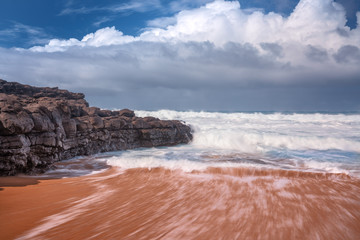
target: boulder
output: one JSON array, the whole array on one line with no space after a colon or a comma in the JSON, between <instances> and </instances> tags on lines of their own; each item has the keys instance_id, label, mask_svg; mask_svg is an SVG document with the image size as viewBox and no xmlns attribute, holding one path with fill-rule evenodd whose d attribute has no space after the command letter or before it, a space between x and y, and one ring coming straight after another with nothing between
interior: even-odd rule
<instances>
[{"instance_id":1,"label":"boulder","mask_svg":"<svg viewBox=\"0 0 360 240\"><path fill-rule=\"evenodd\" d=\"M128 109L124 109L117 112L120 114L118 115L130 118L135 117L135 115L134 111Z\"/></svg>"}]
</instances>

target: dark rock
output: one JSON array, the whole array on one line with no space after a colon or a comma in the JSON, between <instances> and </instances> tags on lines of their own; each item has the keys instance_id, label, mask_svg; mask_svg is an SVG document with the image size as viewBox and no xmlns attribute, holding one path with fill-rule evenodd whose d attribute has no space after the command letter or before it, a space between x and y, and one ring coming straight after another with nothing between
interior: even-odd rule
<instances>
[{"instance_id":1,"label":"dark rock","mask_svg":"<svg viewBox=\"0 0 360 240\"><path fill-rule=\"evenodd\" d=\"M146 122L151 123L149 122L159 121L160 119L152 117L145 117L142 119Z\"/></svg>"},{"instance_id":2,"label":"dark rock","mask_svg":"<svg viewBox=\"0 0 360 240\"><path fill-rule=\"evenodd\" d=\"M26 133L30 132L33 128L34 127L34 123L31 117L27 112L23 111L16 113L1 112L0 115L0 134L3 135L19 134Z\"/></svg>"},{"instance_id":3,"label":"dark rock","mask_svg":"<svg viewBox=\"0 0 360 240\"><path fill-rule=\"evenodd\" d=\"M99 110L97 114L99 115L97 116L103 117L107 117L111 116L111 111L109 110Z\"/></svg>"},{"instance_id":4,"label":"dark rock","mask_svg":"<svg viewBox=\"0 0 360 240\"><path fill-rule=\"evenodd\" d=\"M79 117L81 118L76 118L76 126L77 132L78 132L82 133L91 131L93 128L93 126L89 120L89 117Z\"/></svg>"},{"instance_id":5,"label":"dark rock","mask_svg":"<svg viewBox=\"0 0 360 240\"><path fill-rule=\"evenodd\" d=\"M104 122L102 118L98 116L91 116L90 118L89 116L89 121L92 126L96 129L99 129L104 128Z\"/></svg>"},{"instance_id":6,"label":"dark rock","mask_svg":"<svg viewBox=\"0 0 360 240\"><path fill-rule=\"evenodd\" d=\"M34 124L33 132L34 131L41 132L50 132L55 130L55 126L54 125L51 121L47 114L46 114L39 112L33 112L31 116L33 120Z\"/></svg>"},{"instance_id":7,"label":"dark rock","mask_svg":"<svg viewBox=\"0 0 360 240\"><path fill-rule=\"evenodd\" d=\"M127 117L131 118L136 116L135 115L134 111L128 109L124 109L117 112L120 114L118 115Z\"/></svg>"},{"instance_id":8,"label":"dark rock","mask_svg":"<svg viewBox=\"0 0 360 240\"><path fill-rule=\"evenodd\" d=\"M0 93L12 94L17 95L23 95L28 96L34 98L50 97L51 98L57 98L76 99L74 100L80 99L84 99L85 95L82 93L73 93L66 90L59 90L57 87L53 88L49 88L47 87L43 88L35 87L14 82L9 82L0 79Z\"/></svg>"},{"instance_id":9,"label":"dark rock","mask_svg":"<svg viewBox=\"0 0 360 240\"><path fill-rule=\"evenodd\" d=\"M122 129L127 125L126 121L122 120L124 119L118 118L106 118L105 121L105 128L111 130L118 130Z\"/></svg>"},{"instance_id":10,"label":"dark rock","mask_svg":"<svg viewBox=\"0 0 360 240\"><path fill-rule=\"evenodd\" d=\"M192 138L190 127L178 121L163 121L152 117L140 118L135 116L134 111L127 109L116 111L105 110L95 107L89 107L82 93L74 93L56 88L39 88L12 82L7 82L0 79L0 175L13 175L19 173L25 173L29 174L43 171L49 168L53 162L81 155L86 155L109 151L130 149L140 147L170 146L177 144L190 142Z\"/></svg>"},{"instance_id":11,"label":"dark rock","mask_svg":"<svg viewBox=\"0 0 360 240\"><path fill-rule=\"evenodd\" d=\"M63 122L63 126L66 136L66 138L71 139L71 138L75 138L76 136L77 129L76 127L76 123L75 119L71 119L67 120Z\"/></svg>"},{"instance_id":12,"label":"dark rock","mask_svg":"<svg viewBox=\"0 0 360 240\"><path fill-rule=\"evenodd\" d=\"M132 126L133 124L134 128L141 129L146 129L151 128L150 124L142 119L143 118L137 118L133 121L132 122Z\"/></svg>"},{"instance_id":13,"label":"dark rock","mask_svg":"<svg viewBox=\"0 0 360 240\"><path fill-rule=\"evenodd\" d=\"M84 108L84 109L88 114L89 115L94 115L99 116L100 108L94 107L86 107L88 108Z\"/></svg>"}]
</instances>

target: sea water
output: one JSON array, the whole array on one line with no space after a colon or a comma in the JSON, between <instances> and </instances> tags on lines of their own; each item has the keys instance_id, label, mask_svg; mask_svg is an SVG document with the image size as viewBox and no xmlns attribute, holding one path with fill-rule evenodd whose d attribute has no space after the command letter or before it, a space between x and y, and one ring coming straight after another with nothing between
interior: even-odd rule
<instances>
[{"instance_id":1,"label":"sea water","mask_svg":"<svg viewBox=\"0 0 360 240\"><path fill-rule=\"evenodd\" d=\"M177 119L183 121L193 129L193 140L190 144L177 146L130 150L116 152L105 160L110 165L120 167L124 169L135 168L149 168L162 167L170 169L180 169L186 172L190 172L194 170L204 170L210 167L248 167L336 173L344 173L355 176L360 176L360 114L290 113L245 113L241 112L235 113L207 112L161 110L159 111L136 111L136 116L142 117L151 116L166 120Z\"/></svg>"}]
</instances>

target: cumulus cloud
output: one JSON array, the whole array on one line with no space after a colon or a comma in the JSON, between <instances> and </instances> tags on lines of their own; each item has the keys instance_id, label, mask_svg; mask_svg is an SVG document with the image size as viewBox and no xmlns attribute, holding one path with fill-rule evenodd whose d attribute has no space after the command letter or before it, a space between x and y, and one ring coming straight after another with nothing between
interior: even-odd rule
<instances>
[{"instance_id":1,"label":"cumulus cloud","mask_svg":"<svg viewBox=\"0 0 360 240\"><path fill-rule=\"evenodd\" d=\"M335 106L353 109L360 108L360 100L353 91L360 89L360 71L358 67L360 60L360 28L351 29L346 26L345 10L341 5L331 0L301 0L288 18L273 12L266 14L258 10L250 11L242 9L238 1L229 1L217 0L194 9L184 10L169 18L156 19L149 23L149 27L137 36L128 36L113 27L106 27L85 36L80 40L74 38L65 40L53 39L46 45L33 47L29 49L0 49L0 77L38 85L52 85L86 92L89 98L108 107L118 107L119 104L136 108L166 108L189 109L210 108L243 110L251 107L255 110L270 110L298 108L303 104L311 108L331 108ZM107 99L111 96L119 100L119 103ZM21 65L22 71L17 71Z\"/></svg>"},{"instance_id":2,"label":"cumulus cloud","mask_svg":"<svg viewBox=\"0 0 360 240\"><path fill-rule=\"evenodd\" d=\"M95 33L86 34L81 41L74 38L70 38L69 40L52 39L47 45L43 46L37 46L30 48L31 51L38 52L51 52L64 51L71 47L77 46L78 47L86 47L84 46L98 47L112 45L119 45L131 42L133 42L135 38L131 36L122 35L124 34L120 31L116 31L115 27L108 27L97 30Z\"/></svg>"},{"instance_id":3,"label":"cumulus cloud","mask_svg":"<svg viewBox=\"0 0 360 240\"><path fill-rule=\"evenodd\" d=\"M147 24L149 28L164 28L170 25L172 25L176 23L176 18L174 17L161 17L159 18L153 19L148 21Z\"/></svg>"},{"instance_id":4,"label":"cumulus cloud","mask_svg":"<svg viewBox=\"0 0 360 240\"><path fill-rule=\"evenodd\" d=\"M267 44L280 45L285 59L294 63L300 55L298 62L304 61L306 56L305 52L309 45L331 50L333 54L344 45L358 45L360 37L360 28L351 30L345 26L346 20L344 8L339 4L331 0L301 0L290 16L286 17L272 12L267 14L259 11L250 12L242 10L238 1L228 1L218 0L195 9L181 11L173 17L160 18L149 21L149 27L137 37L123 35L121 31L109 27L101 29L84 37L81 41L75 39L63 40L53 39L48 45L31 48L35 51L63 51L72 46L94 46L98 47L110 45L123 44L136 41L177 43L178 42L210 42L218 47L222 47L229 42L252 45L260 50L270 50Z\"/></svg>"}]
</instances>

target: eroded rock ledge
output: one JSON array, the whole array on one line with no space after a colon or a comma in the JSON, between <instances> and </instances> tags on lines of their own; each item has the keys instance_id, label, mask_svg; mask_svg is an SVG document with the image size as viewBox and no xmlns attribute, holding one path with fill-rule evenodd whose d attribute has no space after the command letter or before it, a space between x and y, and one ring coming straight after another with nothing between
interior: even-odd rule
<instances>
[{"instance_id":1,"label":"eroded rock ledge","mask_svg":"<svg viewBox=\"0 0 360 240\"><path fill-rule=\"evenodd\" d=\"M39 88L12 82L8 82L0 79L0 175L13 175L19 173L34 173L46 170L55 162L81 155L87 155L109 151L130 149L140 147L168 146L177 144L190 142L192 138L190 127L177 120L166 121L151 117L142 118L136 117L133 111L126 109L119 111L102 110L96 107L89 107L82 93L74 93L56 88Z\"/></svg>"}]
</instances>

